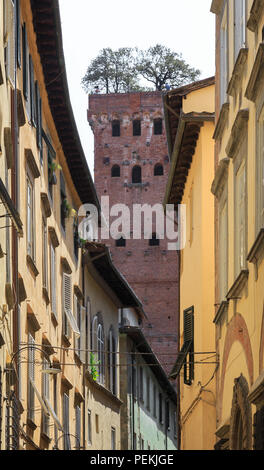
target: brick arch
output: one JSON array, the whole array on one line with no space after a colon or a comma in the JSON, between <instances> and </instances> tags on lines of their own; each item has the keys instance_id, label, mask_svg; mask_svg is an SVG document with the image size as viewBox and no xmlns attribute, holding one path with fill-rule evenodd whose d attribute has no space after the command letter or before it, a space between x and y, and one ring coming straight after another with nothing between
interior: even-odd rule
<instances>
[{"instance_id":1,"label":"brick arch","mask_svg":"<svg viewBox=\"0 0 264 470\"><path fill-rule=\"evenodd\" d=\"M240 342L245 353L249 376L251 386L253 383L253 356L250 339L246 323L242 315L237 313L232 319L229 324L227 330L225 341L223 356L222 365L222 369L220 383L220 387L219 400L222 414L222 405L224 386L225 375L227 363L229 356L231 348L235 341L239 341Z\"/></svg>"},{"instance_id":2,"label":"brick arch","mask_svg":"<svg viewBox=\"0 0 264 470\"><path fill-rule=\"evenodd\" d=\"M260 375L263 370L263 366L264 344L264 304L263 306L262 322L261 329L260 343L259 354L259 373Z\"/></svg>"}]
</instances>

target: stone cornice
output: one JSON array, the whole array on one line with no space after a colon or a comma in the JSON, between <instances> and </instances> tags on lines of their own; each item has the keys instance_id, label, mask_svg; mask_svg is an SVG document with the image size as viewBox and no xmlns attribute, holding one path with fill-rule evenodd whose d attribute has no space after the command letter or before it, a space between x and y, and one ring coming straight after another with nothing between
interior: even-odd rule
<instances>
[{"instance_id":1,"label":"stone cornice","mask_svg":"<svg viewBox=\"0 0 264 470\"><path fill-rule=\"evenodd\" d=\"M238 86L238 84L242 78L244 65L246 62L248 55L248 48L241 48L238 55L233 71L231 78L228 85L227 92L228 95L235 96Z\"/></svg>"},{"instance_id":2,"label":"stone cornice","mask_svg":"<svg viewBox=\"0 0 264 470\"><path fill-rule=\"evenodd\" d=\"M234 299L238 299L241 292L244 286L247 281L249 273L248 269L242 269L236 279L232 286L228 292L226 298L228 299L226 300Z\"/></svg>"},{"instance_id":3,"label":"stone cornice","mask_svg":"<svg viewBox=\"0 0 264 470\"><path fill-rule=\"evenodd\" d=\"M260 257L261 252L264 248L264 228L261 228L254 243L251 248L247 257L247 261L248 261L251 263L255 263L257 262L259 257Z\"/></svg>"},{"instance_id":4,"label":"stone cornice","mask_svg":"<svg viewBox=\"0 0 264 470\"><path fill-rule=\"evenodd\" d=\"M212 194L219 198L220 195L224 186L225 181L227 176L229 163L230 163L230 159L228 158L224 158L219 161L219 163L215 173L215 177L211 187L211 190Z\"/></svg>"},{"instance_id":5,"label":"stone cornice","mask_svg":"<svg viewBox=\"0 0 264 470\"><path fill-rule=\"evenodd\" d=\"M257 28L259 20L260 20L263 11L264 5L263 0L254 0L253 3L252 7L250 11L250 15L247 23L247 27L250 31L255 32Z\"/></svg>"},{"instance_id":6,"label":"stone cornice","mask_svg":"<svg viewBox=\"0 0 264 470\"><path fill-rule=\"evenodd\" d=\"M228 102L227 102L222 105L222 106L217 123L216 122L215 130L213 135L213 139L216 140L220 140L222 137L223 131L228 117L230 105Z\"/></svg>"},{"instance_id":7,"label":"stone cornice","mask_svg":"<svg viewBox=\"0 0 264 470\"><path fill-rule=\"evenodd\" d=\"M249 110L247 109L243 109L239 110L236 117L232 128L230 137L226 148L226 152L229 158L233 158L236 152L238 145L241 140L241 136L243 136L248 122L249 116Z\"/></svg>"},{"instance_id":8,"label":"stone cornice","mask_svg":"<svg viewBox=\"0 0 264 470\"><path fill-rule=\"evenodd\" d=\"M245 95L246 98L254 102L256 99L257 94L259 87L259 86L262 82L261 77L263 76L264 64L264 43L261 43L259 46L249 80L246 90Z\"/></svg>"}]
</instances>

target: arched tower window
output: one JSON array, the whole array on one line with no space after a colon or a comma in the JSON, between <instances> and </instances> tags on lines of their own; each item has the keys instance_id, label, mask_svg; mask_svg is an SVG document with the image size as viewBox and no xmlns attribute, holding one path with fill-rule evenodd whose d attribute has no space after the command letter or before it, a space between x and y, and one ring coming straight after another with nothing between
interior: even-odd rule
<instances>
[{"instance_id":1,"label":"arched tower window","mask_svg":"<svg viewBox=\"0 0 264 470\"><path fill-rule=\"evenodd\" d=\"M142 174L141 167L137 165L133 167L132 174L132 183L141 183L142 181Z\"/></svg>"},{"instance_id":2,"label":"arched tower window","mask_svg":"<svg viewBox=\"0 0 264 470\"><path fill-rule=\"evenodd\" d=\"M161 164L156 164L154 168L154 176L162 176L164 173L163 169L163 165Z\"/></svg>"},{"instance_id":3,"label":"arched tower window","mask_svg":"<svg viewBox=\"0 0 264 470\"><path fill-rule=\"evenodd\" d=\"M120 177L120 166L118 165L113 165L111 171L111 176L114 177Z\"/></svg>"},{"instance_id":4,"label":"arched tower window","mask_svg":"<svg viewBox=\"0 0 264 470\"><path fill-rule=\"evenodd\" d=\"M157 239L157 235L154 231L154 233L152 233L152 237L153 238L149 239L149 246L159 246L160 242L158 237Z\"/></svg>"},{"instance_id":5,"label":"arched tower window","mask_svg":"<svg viewBox=\"0 0 264 470\"><path fill-rule=\"evenodd\" d=\"M113 120L112 123L112 136L115 137L119 137L120 135L120 121L118 120Z\"/></svg>"},{"instance_id":6,"label":"arched tower window","mask_svg":"<svg viewBox=\"0 0 264 470\"><path fill-rule=\"evenodd\" d=\"M162 133L162 120L161 118L157 118L155 119L154 120L154 135L161 135Z\"/></svg>"}]
</instances>

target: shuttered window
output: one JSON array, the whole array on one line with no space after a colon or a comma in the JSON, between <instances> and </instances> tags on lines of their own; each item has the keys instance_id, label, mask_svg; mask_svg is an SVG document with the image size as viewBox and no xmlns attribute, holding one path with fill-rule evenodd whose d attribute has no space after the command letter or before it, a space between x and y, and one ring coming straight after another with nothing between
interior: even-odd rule
<instances>
[{"instance_id":1,"label":"shuttered window","mask_svg":"<svg viewBox=\"0 0 264 470\"><path fill-rule=\"evenodd\" d=\"M22 35L23 57L23 92L25 100L25 105L28 118L29 120L30 118L30 89L29 68L29 51L28 47L27 30L25 22L22 29Z\"/></svg>"},{"instance_id":2,"label":"shuttered window","mask_svg":"<svg viewBox=\"0 0 264 470\"><path fill-rule=\"evenodd\" d=\"M6 51L6 70L7 78L14 89L15 86L16 66L16 27L15 18L16 18L14 2L11 0L5 0L6 27L7 46Z\"/></svg>"},{"instance_id":3,"label":"shuttered window","mask_svg":"<svg viewBox=\"0 0 264 470\"><path fill-rule=\"evenodd\" d=\"M245 160L243 160L236 173L235 178L235 274L237 278L241 270L245 268L246 264L246 169Z\"/></svg>"},{"instance_id":4,"label":"shuttered window","mask_svg":"<svg viewBox=\"0 0 264 470\"><path fill-rule=\"evenodd\" d=\"M227 12L227 6L226 8L223 17L220 32L220 107L227 101L227 93L226 93L228 81L228 35Z\"/></svg>"},{"instance_id":5,"label":"shuttered window","mask_svg":"<svg viewBox=\"0 0 264 470\"><path fill-rule=\"evenodd\" d=\"M75 426L76 446L76 450L80 448L81 440L81 410L80 406L76 406L75 411L75 417L76 421Z\"/></svg>"},{"instance_id":6,"label":"shuttered window","mask_svg":"<svg viewBox=\"0 0 264 470\"><path fill-rule=\"evenodd\" d=\"M51 242L50 244L50 277L51 297L51 309L53 314L57 317L57 304L56 285L56 279L57 281L56 274L56 253L55 248Z\"/></svg>"},{"instance_id":7,"label":"shuttered window","mask_svg":"<svg viewBox=\"0 0 264 470\"><path fill-rule=\"evenodd\" d=\"M86 337L86 308L82 306L78 299L76 295L74 295L74 308L76 323L80 332L80 336L76 338L75 339L75 352L79 358L83 363L85 363L85 359Z\"/></svg>"},{"instance_id":8,"label":"shuttered window","mask_svg":"<svg viewBox=\"0 0 264 470\"><path fill-rule=\"evenodd\" d=\"M71 312L72 310L72 285L71 276L65 273L63 273L63 333L68 337L70 333L69 329L69 325L67 315L67 310Z\"/></svg>"},{"instance_id":9,"label":"shuttered window","mask_svg":"<svg viewBox=\"0 0 264 470\"><path fill-rule=\"evenodd\" d=\"M69 425L69 397L68 395L64 393L63 398L63 422L64 442L64 450L71 450L70 436Z\"/></svg>"},{"instance_id":10,"label":"shuttered window","mask_svg":"<svg viewBox=\"0 0 264 470\"><path fill-rule=\"evenodd\" d=\"M98 363L98 379L99 383L104 384L105 378L105 355L104 348L105 350L104 341L104 335L103 326L100 322L97 329L97 343Z\"/></svg>"},{"instance_id":11,"label":"shuttered window","mask_svg":"<svg viewBox=\"0 0 264 470\"><path fill-rule=\"evenodd\" d=\"M257 180L256 193L257 205L256 212L257 230L257 234L264 225L264 108L263 108L259 117L257 124L257 138L258 142L257 153Z\"/></svg>"},{"instance_id":12,"label":"shuttered window","mask_svg":"<svg viewBox=\"0 0 264 470\"><path fill-rule=\"evenodd\" d=\"M246 45L246 0L234 0L234 62L235 62L238 56L240 49Z\"/></svg>"},{"instance_id":13,"label":"shuttered window","mask_svg":"<svg viewBox=\"0 0 264 470\"><path fill-rule=\"evenodd\" d=\"M42 100L40 96L39 86L37 80L35 83L35 102L36 126L36 133L37 145L40 152L40 157L42 162L43 157L42 156L43 147L42 140Z\"/></svg>"},{"instance_id":14,"label":"shuttered window","mask_svg":"<svg viewBox=\"0 0 264 470\"><path fill-rule=\"evenodd\" d=\"M48 258L47 251L48 247L47 234L47 225L46 220L43 216L42 221L42 279L42 283L44 288L48 289Z\"/></svg>"},{"instance_id":15,"label":"shuttered window","mask_svg":"<svg viewBox=\"0 0 264 470\"><path fill-rule=\"evenodd\" d=\"M36 113L35 94L35 89L34 74L34 70L33 63L31 55L29 55L29 76L30 96L30 121L33 126L36 126Z\"/></svg>"},{"instance_id":16,"label":"shuttered window","mask_svg":"<svg viewBox=\"0 0 264 470\"><path fill-rule=\"evenodd\" d=\"M48 373L43 373L42 376L42 392L44 401L44 403L46 398L49 402L50 394L49 388L50 386L49 377L50 377ZM49 423L50 425L49 415L43 411L42 412L42 429L43 433L49 436ZM43 361L43 368L44 370L49 368L49 364L46 358L44 358Z\"/></svg>"},{"instance_id":17,"label":"shuttered window","mask_svg":"<svg viewBox=\"0 0 264 470\"><path fill-rule=\"evenodd\" d=\"M34 383L35 377L35 341L31 334L29 334L28 339L29 348L28 351L28 418L33 421L34 421L35 412L34 407L35 409L35 402L34 389L31 382L32 380Z\"/></svg>"},{"instance_id":18,"label":"shuttered window","mask_svg":"<svg viewBox=\"0 0 264 470\"><path fill-rule=\"evenodd\" d=\"M184 340L183 345L179 353L174 366L170 374L170 378L176 378L179 374L184 365L184 383L190 386L194 378L194 309L195 308L191 307L183 311L183 328L184 326L183 334Z\"/></svg>"}]
</instances>

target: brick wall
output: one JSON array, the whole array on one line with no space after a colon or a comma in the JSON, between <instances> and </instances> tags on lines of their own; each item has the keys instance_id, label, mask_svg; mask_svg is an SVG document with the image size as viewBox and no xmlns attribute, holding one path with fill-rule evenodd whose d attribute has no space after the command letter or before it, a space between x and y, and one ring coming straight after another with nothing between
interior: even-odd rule
<instances>
[{"instance_id":1,"label":"brick wall","mask_svg":"<svg viewBox=\"0 0 264 470\"><path fill-rule=\"evenodd\" d=\"M162 97L160 92L147 92L143 93L101 95L90 95L89 100L88 120L94 132L95 144L95 166L94 174L96 188L99 196L110 196L110 208L113 204L122 203L131 208L133 204L151 204L162 203L169 171L169 163L164 121L162 135L154 135L153 128L154 119L163 117ZM160 246L150 246L147 239L135 240L131 239L126 241L126 247L116 248L114 240L110 239L109 243L115 264L126 278L141 300L149 319L144 322L144 333L148 337L152 347L167 371L171 370L177 351L178 311L178 261L176 252L167 250L167 239L160 240ZM132 167L139 164L142 172L142 185L132 185ZM112 137L112 120L120 120L120 137ZM133 119L139 119L141 123L141 136L133 136ZM157 163L163 164L164 176L154 176L154 168ZM120 167L120 177L115 178L111 177L111 167L117 163Z\"/></svg>"}]
</instances>

